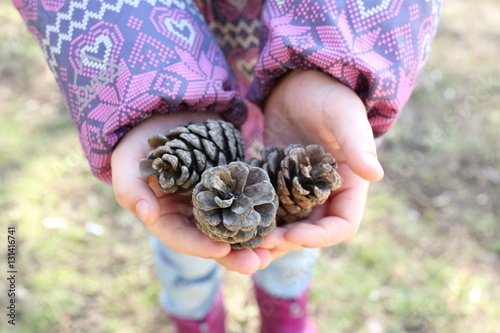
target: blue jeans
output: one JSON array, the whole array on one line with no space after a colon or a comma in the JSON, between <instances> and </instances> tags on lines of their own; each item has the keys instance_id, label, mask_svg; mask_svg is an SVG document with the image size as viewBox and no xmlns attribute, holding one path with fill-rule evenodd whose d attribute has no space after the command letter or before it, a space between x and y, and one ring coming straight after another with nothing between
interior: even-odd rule
<instances>
[{"instance_id":1,"label":"blue jeans","mask_svg":"<svg viewBox=\"0 0 500 333\"><path fill-rule=\"evenodd\" d=\"M177 253L159 241L156 237L152 236L151 241L154 254L156 269L162 288L160 299L162 305L168 313L182 318L196 320L204 318L213 305L218 292L222 275L222 270L219 264L213 260L200 258ZM316 259L317 249L304 249L292 252L272 262L266 269L256 272L254 278L259 287L268 293L278 298L296 298L304 292L309 285Z\"/></svg>"}]
</instances>

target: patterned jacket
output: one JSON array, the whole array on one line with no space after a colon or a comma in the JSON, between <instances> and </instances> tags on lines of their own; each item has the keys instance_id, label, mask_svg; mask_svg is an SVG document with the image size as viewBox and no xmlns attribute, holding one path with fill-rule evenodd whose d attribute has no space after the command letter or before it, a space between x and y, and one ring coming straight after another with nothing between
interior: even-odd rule
<instances>
[{"instance_id":1,"label":"patterned jacket","mask_svg":"<svg viewBox=\"0 0 500 333\"><path fill-rule=\"evenodd\" d=\"M278 78L291 69L317 69L335 77L355 91L365 103L369 120L375 136L381 136L392 127L413 89L428 54L435 33L442 4L439 0L219 0L13 0L29 28L37 38L66 101L94 175L106 182L111 182L110 160L113 147L125 133L153 113L168 114L184 109L216 112L242 129L247 143L259 139L262 116L259 108Z\"/></svg>"}]
</instances>

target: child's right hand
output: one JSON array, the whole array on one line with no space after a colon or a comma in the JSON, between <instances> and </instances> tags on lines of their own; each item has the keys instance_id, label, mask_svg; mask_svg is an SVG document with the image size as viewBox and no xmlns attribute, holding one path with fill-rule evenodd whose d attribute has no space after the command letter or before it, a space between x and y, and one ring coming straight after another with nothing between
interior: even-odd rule
<instances>
[{"instance_id":1,"label":"child's right hand","mask_svg":"<svg viewBox=\"0 0 500 333\"><path fill-rule=\"evenodd\" d=\"M140 174L138 165L140 160L146 157L151 148L146 140L151 136L158 133L166 133L171 129L194 120L198 120L210 118L221 119L217 114L204 112L193 113L182 112L170 115L155 115L145 121L128 132L120 141L113 152L111 165L112 169L112 181L116 199L121 206L138 216L158 239L176 252L203 258L213 258L228 269L237 271L243 274L251 274L258 270L267 266L271 260L271 253L267 250L261 249L233 251L229 244L213 241L198 230L195 225L190 196L182 196L178 194L168 194L158 190L156 177L152 176L148 179Z\"/></svg>"}]
</instances>

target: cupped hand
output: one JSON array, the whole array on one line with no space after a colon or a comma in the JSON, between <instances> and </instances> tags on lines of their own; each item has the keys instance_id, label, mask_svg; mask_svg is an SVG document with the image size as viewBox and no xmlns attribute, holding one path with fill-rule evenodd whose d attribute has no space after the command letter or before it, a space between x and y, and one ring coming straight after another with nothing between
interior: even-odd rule
<instances>
[{"instance_id":1,"label":"cupped hand","mask_svg":"<svg viewBox=\"0 0 500 333\"><path fill-rule=\"evenodd\" d=\"M150 136L159 133L167 133L171 129L190 121L211 118L221 119L216 114L203 112L195 113L182 112L171 115L154 115L131 130L120 140L112 155L112 182L116 199L119 204L139 217L156 237L173 250L185 254L205 258L213 258L226 268L245 274L250 274L268 265L271 259L271 254L269 250L261 249L234 251L229 244L214 241L203 234L196 228L192 210L191 196L184 196L177 194L167 194L158 189L156 176L144 177L139 172L139 161L147 156L151 148L147 141Z\"/></svg>"},{"instance_id":2,"label":"cupped hand","mask_svg":"<svg viewBox=\"0 0 500 333\"><path fill-rule=\"evenodd\" d=\"M271 250L272 260L290 251L306 248L326 247L340 243L353 237L357 231L362 217L366 200L369 181L379 181L383 176L383 171L377 159L376 147L364 104L352 90L333 78L319 71L291 71L275 86L266 103L264 139L266 145L286 146L293 143L308 144L319 144L334 156L339 166L337 170L341 176L343 181L341 188L332 193L328 201L316 209L307 219L279 227L266 238L260 248Z\"/></svg>"}]
</instances>

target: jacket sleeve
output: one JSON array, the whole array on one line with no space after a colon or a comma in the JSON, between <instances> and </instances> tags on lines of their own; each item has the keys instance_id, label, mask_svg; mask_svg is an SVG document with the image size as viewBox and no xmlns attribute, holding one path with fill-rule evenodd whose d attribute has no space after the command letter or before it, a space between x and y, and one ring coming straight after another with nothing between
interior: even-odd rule
<instances>
[{"instance_id":1,"label":"jacket sleeve","mask_svg":"<svg viewBox=\"0 0 500 333\"><path fill-rule=\"evenodd\" d=\"M66 101L74 123L78 130L81 143L94 175L106 182L111 182L110 158L112 150L120 138L130 129L154 113L168 114L185 109L193 111L205 110L219 113L227 120L238 126L245 121L247 108L242 98L234 89L226 61L205 21L192 1L168 0L73 1L13 0L31 32L36 36Z\"/></svg>"},{"instance_id":2,"label":"jacket sleeve","mask_svg":"<svg viewBox=\"0 0 500 333\"><path fill-rule=\"evenodd\" d=\"M373 2L365 0L290 0L269 0L264 4L260 42L261 53L255 69L255 78L252 84L249 97L259 102L263 102L278 78L291 69L314 69L323 71L353 89L365 103L367 114L375 136L381 136L393 126L401 110L409 98L427 57L435 33L442 5L440 0L415 1L403 0L386 0Z\"/></svg>"}]
</instances>

